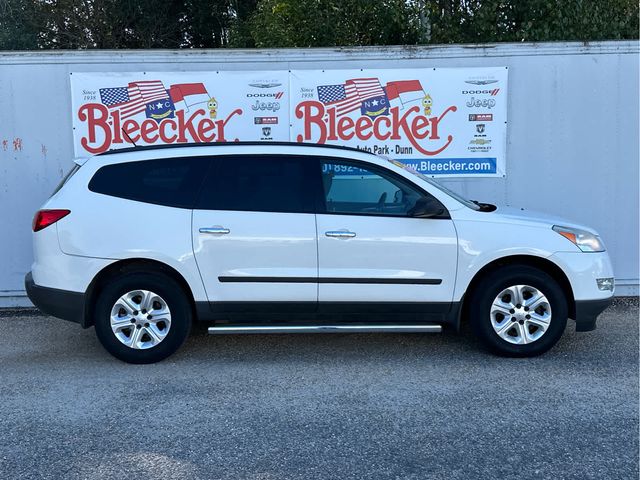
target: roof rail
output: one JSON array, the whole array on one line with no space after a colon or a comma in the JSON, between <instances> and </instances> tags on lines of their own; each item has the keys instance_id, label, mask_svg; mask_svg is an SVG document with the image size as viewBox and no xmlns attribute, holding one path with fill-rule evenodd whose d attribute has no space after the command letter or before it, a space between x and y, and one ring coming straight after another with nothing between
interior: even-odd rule
<instances>
[{"instance_id":1,"label":"roof rail","mask_svg":"<svg viewBox=\"0 0 640 480\"><path fill-rule=\"evenodd\" d=\"M195 147L240 145L247 146L307 146L354 151L364 153L372 153L349 146L308 143L298 142L276 142L254 141L239 141L237 142L208 142L186 143L170 144L150 145L146 146L130 147L119 149L114 149L98 154L98 156L110 155L114 154L132 152L162 149Z\"/></svg>"}]
</instances>

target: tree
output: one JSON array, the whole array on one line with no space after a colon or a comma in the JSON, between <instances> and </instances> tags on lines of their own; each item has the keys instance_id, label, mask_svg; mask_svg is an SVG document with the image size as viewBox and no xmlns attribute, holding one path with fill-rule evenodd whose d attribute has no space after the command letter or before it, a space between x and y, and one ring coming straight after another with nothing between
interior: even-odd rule
<instances>
[{"instance_id":1,"label":"tree","mask_svg":"<svg viewBox=\"0 0 640 480\"><path fill-rule=\"evenodd\" d=\"M220 1L202 0L188 0L184 2L184 10L183 27L185 34L185 41L190 47L201 48L214 48L226 46L228 43L228 27L231 19L232 13L229 2L225 0Z\"/></svg>"},{"instance_id":2,"label":"tree","mask_svg":"<svg viewBox=\"0 0 640 480\"><path fill-rule=\"evenodd\" d=\"M318 47L370 45L511 42L528 41L638 39L638 0L289 0L117 0L0 0L0 50L33 49L207 48L228 47Z\"/></svg>"},{"instance_id":3,"label":"tree","mask_svg":"<svg viewBox=\"0 0 640 480\"><path fill-rule=\"evenodd\" d=\"M634 0L413 0L404 1L384 0L260 0L252 20L252 35L257 46L270 47L301 46L372 45L442 43L472 43L577 40L638 39L638 2Z\"/></svg>"},{"instance_id":4,"label":"tree","mask_svg":"<svg viewBox=\"0 0 640 480\"><path fill-rule=\"evenodd\" d=\"M31 50L39 47L39 40L40 22L37 18L38 13L33 2L6 0L0 0L0 49L9 50Z\"/></svg>"},{"instance_id":5,"label":"tree","mask_svg":"<svg viewBox=\"0 0 640 480\"><path fill-rule=\"evenodd\" d=\"M631 0L529 0L525 1L509 0L469 0L465 1L437 0L429 3L429 16L431 20L431 43L480 43L493 42L588 41L619 39L638 39L638 2Z\"/></svg>"},{"instance_id":6,"label":"tree","mask_svg":"<svg viewBox=\"0 0 640 480\"><path fill-rule=\"evenodd\" d=\"M251 19L251 33L257 47L306 47L317 46L415 44L420 37L419 30L419 15L415 4L404 0L262 0L258 3L255 13Z\"/></svg>"}]
</instances>

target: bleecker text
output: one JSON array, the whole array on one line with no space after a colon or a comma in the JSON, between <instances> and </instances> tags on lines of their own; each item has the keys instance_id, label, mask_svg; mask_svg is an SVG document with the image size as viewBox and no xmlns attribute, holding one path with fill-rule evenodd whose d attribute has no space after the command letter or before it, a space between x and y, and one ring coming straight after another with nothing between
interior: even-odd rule
<instances>
[{"instance_id":1,"label":"bleecker text","mask_svg":"<svg viewBox=\"0 0 640 480\"><path fill-rule=\"evenodd\" d=\"M163 143L174 143L226 141L224 133L225 127L232 117L243 114L242 109L234 109L225 119L215 120L210 119L203 109L199 109L186 118L184 110L179 110L175 112L176 119L164 119L159 123L151 118L139 122L133 119L121 120L119 111L115 110L111 112L102 104L89 103L81 106L78 111L79 120L87 123L87 136L81 137L80 142L83 148L88 152L94 154L105 152L114 144L120 144L128 141L128 136L134 143L140 140L147 144L153 144L159 140Z\"/></svg>"},{"instance_id":2,"label":"bleecker text","mask_svg":"<svg viewBox=\"0 0 640 480\"><path fill-rule=\"evenodd\" d=\"M414 148L423 154L430 156L437 155L448 147L453 140L453 135L447 135L445 143L439 142L435 149L429 149L422 141L435 141L440 140L439 131L439 124L448 113L457 111L457 107L452 105L447 108L438 116L428 117L417 114L422 110L417 106L413 106L401 114L398 106L390 108L390 116L380 116L373 118L365 116L355 119L346 116L338 117L333 107L326 108L323 103L313 100L300 102L295 109L296 118L303 119L304 133L297 136L297 142L312 141L322 144L328 141L348 141L354 138L361 141L373 139L381 141L407 139Z\"/></svg>"}]
</instances>

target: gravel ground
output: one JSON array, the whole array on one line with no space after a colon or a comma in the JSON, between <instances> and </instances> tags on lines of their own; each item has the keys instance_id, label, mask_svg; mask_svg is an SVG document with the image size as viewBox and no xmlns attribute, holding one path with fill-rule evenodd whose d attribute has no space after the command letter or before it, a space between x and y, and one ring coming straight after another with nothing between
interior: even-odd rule
<instances>
[{"instance_id":1,"label":"gravel ground","mask_svg":"<svg viewBox=\"0 0 640 480\"><path fill-rule=\"evenodd\" d=\"M577 334L571 321L562 341L546 355L532 359L504 359L485 354L465 331L464 335L382 334L210 336L200 327L177 354L159 365L131 366L113 359L100 347L92 329L84 331L75 325L30 311L0 313L0 479L37 478L66 479L343 479L638 479L638 304L637 299L619 300L600 317L597 331Z\"/></svg>"}]
</instances>

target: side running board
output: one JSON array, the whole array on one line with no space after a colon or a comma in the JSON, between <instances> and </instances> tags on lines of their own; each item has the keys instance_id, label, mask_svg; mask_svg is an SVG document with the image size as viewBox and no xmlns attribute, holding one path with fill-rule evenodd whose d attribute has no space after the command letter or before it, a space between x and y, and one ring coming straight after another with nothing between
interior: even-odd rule
<instances>
[{"instance_id":1,"label":"side running board","mask_svg":"<svg viewBox=\"0 0 640 480\"><path fill-rule=\"evenodd\" d=\"M440 333L442 330L442 326L433 324L429 325L422 324L416 325L387 325L383 324L377 325L351 325L347 324L339 325L297 325L275 326L233 325L221 325L209 327L208 334L257 334L280 333L359 333L382 332L409 333Z\"/></svg>"}]
</instances>

